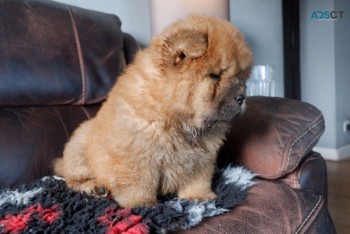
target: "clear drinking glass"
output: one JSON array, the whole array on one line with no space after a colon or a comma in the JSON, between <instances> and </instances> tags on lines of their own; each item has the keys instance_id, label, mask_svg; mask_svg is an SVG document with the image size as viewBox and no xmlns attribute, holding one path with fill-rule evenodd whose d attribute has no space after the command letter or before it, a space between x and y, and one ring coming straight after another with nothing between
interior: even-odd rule
<instances>
[{"instance_id":1,"label":"clear drinking glass","mask_svg":"<svg viewBox=\"0 0 350 234\"><path fill-rule=\"evenodd\" d=\"M250 77L247 82L247 95L250 96L274 96L274 89L273 66L267 65L256 65L258 66L253 66L252 72Z\"/></svg>"}]
</instances>

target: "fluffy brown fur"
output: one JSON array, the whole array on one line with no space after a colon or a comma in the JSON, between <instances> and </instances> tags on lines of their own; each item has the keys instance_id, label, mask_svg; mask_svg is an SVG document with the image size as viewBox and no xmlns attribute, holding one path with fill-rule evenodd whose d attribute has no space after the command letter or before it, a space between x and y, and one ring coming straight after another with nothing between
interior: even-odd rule
<instances>
[{"instance_id":1,"label":"fluffy brown fur","mask_svg":"<svg viewBox=\"0 0 350 234\"><path fill-rule=\"evenodd\" d=\"M216 198L211 189L211 181L214 171L218 151L230 126L230 121L245 108L239 100L245 93L245 81L249 75L252 64L252 54L243 37L230 23L212 17L192 16L173 24L152 40L150 47L138 53L133 64L129 66L118 80L95 118L81 124L65 147L63 159L56 160L55 169L57 174L64 176L69 186L74 189L90 193L99 187L104 187L122 207L132 207L143 205L150 206L156 203L157 194L175 193L179 198L204 200Z\"/></svg>"}]
</instances>

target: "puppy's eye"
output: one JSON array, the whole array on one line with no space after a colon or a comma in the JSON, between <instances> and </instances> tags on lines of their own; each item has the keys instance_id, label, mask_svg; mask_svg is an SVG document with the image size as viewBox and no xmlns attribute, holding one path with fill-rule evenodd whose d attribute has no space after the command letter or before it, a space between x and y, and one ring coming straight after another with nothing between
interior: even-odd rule
<instances>
[{"instance_id":1,"label":"puppy's eye","mask_svg":"<svg viewBox=\"0 0 350 234\"><path fill-rule=\"evenodd\" d=\"M211 73L210 75L209 75L212 80L217 81L220 79L220 74Z\"/></svg>"}]
</instances>

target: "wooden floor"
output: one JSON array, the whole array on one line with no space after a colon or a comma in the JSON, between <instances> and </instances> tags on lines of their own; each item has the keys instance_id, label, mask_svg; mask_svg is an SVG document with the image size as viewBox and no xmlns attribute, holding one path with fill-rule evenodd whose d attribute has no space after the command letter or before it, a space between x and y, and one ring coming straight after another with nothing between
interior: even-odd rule
<instances>
[{"instance_id":1,"label":"wooden floor","mask_svg":"<svg viewBox=\"0 0 350 234\"><path fill-rule=\"evenodd\" d=\"M328 207L338 234L346 234L350 233L350 171L350 160L349 160L339 162L327 161L328 179Z\"/></svg>"}]
</instances>

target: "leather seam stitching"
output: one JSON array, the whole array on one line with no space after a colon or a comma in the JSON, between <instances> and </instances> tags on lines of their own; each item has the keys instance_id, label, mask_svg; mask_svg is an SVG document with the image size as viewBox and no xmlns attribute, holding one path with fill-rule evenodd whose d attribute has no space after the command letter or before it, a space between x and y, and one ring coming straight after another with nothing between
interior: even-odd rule
<instances>
[{"instance_id":1,"label":"leather seam stitching","mask_svg":"<svg viewBox=\"0 0 350 234\"><path fill-rule=\"evenodd\" d=\"M305 225L309 220L310 218L314 213L317 207L318 208L320 205L322 200L322 196L319 196L318 202L317 202L315 206L303 222L296 232L296 234L301 232L301 229L305 227Z\"/></svg>"},{"instance_id":2,"label":"leather seam stitching","mask_svg":"<svg viewBox=\"0 0 350 234\"><path fill-rule=\"evenodd\" d=\"M64 122L61 116L55 107L54 110L58 117L60 121L60 122L62 125L66 135L67 139L69 139L69 136L68 131Z\"/></svg>"},{"instance_id":3,"label":"leather seam stitching","mask_svg":"<svg viewBox=\"0 0 350 234\"><path fill-rule=\"evenodd\" d=\"M314 143L314 141L318 140L322 134L323 132L322 130L322 132L315 136L315 138L306 146L304 152L303 150L302 155L304 155L306 151L309 147L310 145ZM290 170L292 171L296 169L302 158L300 156L295 166Z\"/></svg>"},{"instance_id":4,"label":"leather seam stitching","mask_svg":"<svg viewBox=\"0 0 350 234\"><path fill-rule=\"evenodd\" d=\"M87 119L91 119L91 114L90 116L89 112L86 110L87 109L82 106L79 107L83 110L83 111L87 118Z\"/></svg>"},{"instance_id":5,"label":"leather seam stitching","mask_svg":"<svg viewBox=\"0 0 350 234\"><path fill-rule=\"evenodd\" d=\"M85 104L86 94L86 76L85 67L83 59L83 55L81 47L80 39L79 34L74 16L70 6L67 5L67 6L70 16L73 29L75 41L76 44L79 61L81 76L81 84L82 86L80 103L78 103L82 105Z\"/></svg>"},{"instance_id":6,"label":"leather seam stitching","mask_svg":"<svg viewBox=\"0 0 350 234\"><path fill-rule=\"evenodd\" d=\"M301 135L295 140L294 141L291 146L288 153L288 160L287 164L286 169L288 169L290 162L290 156L293 148L296 143L309 132L310 132L310 130L314 128L320 124L321 124L323 119L321 118L319 121L309 128ZM323 132L323 131L316 136L313 139L307 146L302 153L302 155L304 154L309 147L314 141L318 139L318 138ZM294 170L298 165L301 159L301 157L300 156L296 164L296 166L291 170ZM320 119L320 116L319 117Z\"/></svg>"}]
</instances>

